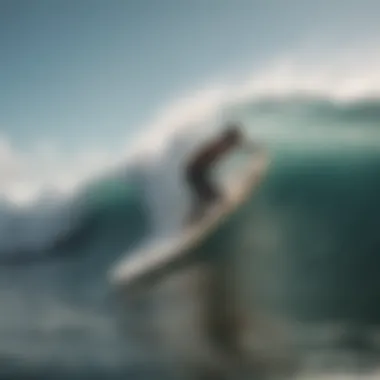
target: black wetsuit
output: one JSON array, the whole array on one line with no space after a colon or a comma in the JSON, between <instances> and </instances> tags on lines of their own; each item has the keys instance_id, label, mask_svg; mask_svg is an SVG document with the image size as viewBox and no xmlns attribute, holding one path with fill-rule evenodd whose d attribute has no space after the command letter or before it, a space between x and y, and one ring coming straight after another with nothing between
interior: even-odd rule
<instances>
[{"instance_id":1,"label":"black wetsuit","mask_svg":"<svg viewBox=\"0 0 380 380\"><path fill-rule=\"evenodd\" d=\"M231 146L222 140L207 145L200 150L187 165L186 172L186 179L188 184L195 194L198 202L205 203L211 203L220 199L222 195L211 179L211 171L213 164L221 158L226 152L230 150Z\"/></svg>"}]
</instances>

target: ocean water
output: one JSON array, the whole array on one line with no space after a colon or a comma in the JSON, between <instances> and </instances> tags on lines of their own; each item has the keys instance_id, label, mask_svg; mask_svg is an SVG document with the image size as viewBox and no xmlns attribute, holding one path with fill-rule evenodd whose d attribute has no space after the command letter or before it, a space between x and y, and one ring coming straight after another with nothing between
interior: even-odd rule
<instances>
[{"instance_id":1,"label":"ocean water","mask_svg":"<svg viewBox=\"0 0 380 380\"><path fill-rule=\"evenodd\" d=\"M378 333L380 280L378 275L380 243L379 233L380 197L380 99L361 92L346 98L325 89L316 91L310 86L304 91L264 91L237 96L228 91L194 95L173 113L158 120L156 130L143 132L136 154L111 169L101 170L69 192L41 191L21 204L12 197L15 187L4 186L0 217L0 378L149 378L158 371L154 363L147 365L147 353L120 331L119 317L108 274L117 261L151 238L171 233L176 229L187 211L189 195L182 181L181 170L187 154L201 141L214 135L224 120L240 120L248 136L267 147L271 160L269 170L262 184L242 212L233 217L233 227L222 238L238 260L239 289L246 294L245 303L253 311L262 308L288 331L292 347L297 346L297 358L301 364L296 376L300 378L346 378L359 369L366 369L368 378L376 378L374 362L379 353ZM229 169L221 168L220 178L240 167L235 163ZM176 303L171 303L169 312L175 312Z\"/></svg>"}]
</instances>

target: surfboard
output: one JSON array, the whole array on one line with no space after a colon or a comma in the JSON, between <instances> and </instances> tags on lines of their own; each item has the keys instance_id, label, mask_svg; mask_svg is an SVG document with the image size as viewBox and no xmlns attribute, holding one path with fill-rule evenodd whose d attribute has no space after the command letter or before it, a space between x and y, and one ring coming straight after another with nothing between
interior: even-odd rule
<instances>
[{"instance_id":1,"label":"surfboard","mask_svg":"<svg viewBox=\"0 0 380 380\"><path fill-rule=\"evenodd\" d=\"M239 171L238 178L232 178L227 185L225 190L226 198L222 203L216 205L206 212L202 218L194 223L183 227L180 233L175 236L153 241L141 247L116 264L111 270L109 274L109 279L112 284L125 289L137 284L146 284L151 283L167 273L180 262L185 260L194 247L209 237L210 233L218 229L234 211L239 208L261 182L262 177L266 170L268 164L268 160L265 153L260 153L260 155L254 154L248 159L244 169Z\"/></svg>"}]
</instances>

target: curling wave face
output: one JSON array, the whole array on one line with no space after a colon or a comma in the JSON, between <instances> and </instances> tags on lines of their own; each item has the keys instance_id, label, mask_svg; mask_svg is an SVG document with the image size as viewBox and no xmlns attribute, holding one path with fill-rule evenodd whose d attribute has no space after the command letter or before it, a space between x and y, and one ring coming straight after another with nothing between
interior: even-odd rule
<instances>
[{"instance_id":1,"label":"curling wave face","mask_svg":"<svg viewBox=\"0 0 380 380\"><path fill-rule=\"evenodd\" d=\"M301 97L297 94L256 96L228 102L217 91L207 95L210 114L194 117L195 111L205 100L175 113L156 124L170 126L154 136L161 136L150 159L142 165L134 163L81 184L74 192L60 196L43 197L25 206L18 206L6 200L2 201L0 213L0 274L1 312L0 318L1 350L12 357L29 360L32 366L59 360L82 365L98 361L115 368L122 366L125 343L114 330L114 322L107 296L106 271L116 259L153 235L167 233L177 226L187 209L187 194L182 182L181 169L186 156L201 138L212 135L223 118L233 118L243 121L248 134L268 145L273 158L269 173L257 197L251 200L242 217L236 219L233 236L236 255L241 262L242 282L246 288L260 288L262 299L283 311L294 313L300 318L319 320L350 320L378 323L380 314L376 297L380 288L376 269L379 263L376 254L380 248L377 219L380 212L378 172L380 168L379 100L362 97L346 102L336 101L330 96L318 94ZM69 348L75 340L78 353L74 356ZM178 114L186 115L179 129ZM141 140L151 141L148 134ZM107 346L107 354L99 347ZM264 269L256 272L258 265Z\"/></svg>"}]
</instances>

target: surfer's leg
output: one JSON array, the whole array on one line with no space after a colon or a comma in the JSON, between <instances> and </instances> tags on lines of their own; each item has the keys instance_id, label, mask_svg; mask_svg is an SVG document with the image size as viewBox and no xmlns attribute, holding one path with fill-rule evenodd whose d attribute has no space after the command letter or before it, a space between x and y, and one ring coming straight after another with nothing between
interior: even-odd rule
<instances>
[{"instance_id":1,"label":"surfer's leg","mask_svg":"<svg viewBox=\"0 0 380 380\"><path fill-rule=\"evenodd\" d=\"M191 223L202 217L203 213L216 197L216 193L208 183L206 176L205 170L197 167L190 167L186 173L186 180L191 191L192 200L191 211L187 222Z\"/></svg>"},{"instance_id":2,"label":"surfer's leg","mask_svg":"<svg viewBox=\"0 0 380 380\"><path fill-rule=\"evenodd\" d=\"M221 193L213 182L210 173L207 171L203 171L199 173L199 174L196 180L197 193L201 201L206 207L217 202L222 198Z\"/></svg>"},{"instance_id":3,"label":"surfer's leg","mask_svg":"<svg viewBox=\"0 0 380 380\"><path fill-rule=\"evenodd\" d=\"M221 195L217 188L212 182L210 174L208 168L202 167L194 166L188 168L186 175L187 182L193 193L193 194L199 203L208 204L217 201L221 196Z\"/></svg>"}]
</instances>

